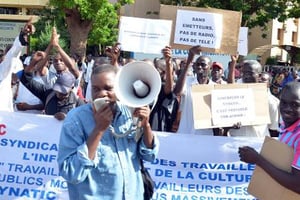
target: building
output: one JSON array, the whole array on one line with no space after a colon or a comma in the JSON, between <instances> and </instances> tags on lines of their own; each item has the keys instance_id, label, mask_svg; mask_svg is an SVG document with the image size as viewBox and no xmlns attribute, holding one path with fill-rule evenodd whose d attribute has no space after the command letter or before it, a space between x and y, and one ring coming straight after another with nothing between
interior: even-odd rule
<instances>
[{"instance_id":1,"label":"building","mask_svg":"<svg viewBox=\"0 0 300 200\"><path fill-rule=\"evenodd\" d=\"M261 63L264 64L269 57L273 57L278 61L283 64L289 65L296 65L295 62L299 61L298 55L296 55L300 53L300 29L299 31L300 25L298 19L289 19L282 23L277 21L278 20L273 20L268 23L268 30L263 32L257 27L248 31L250 32L248 40L249 40L249 54L254 55L261 59ZM266 37L264 39L262 36L263 33L266 33Z\"/></svg>"},{"instance_id":2,"label":"building","mask_svg":"<svg viewBox=\"0 0 300 200\"><path fill-rule=\"evenodd\" d=\"M48 0L1 0L0 3L0 49L5 49L5 47L13 42L15 37L19 34L20 30L24 25L25 22L29 20L30 17L32 17L33 21L37 21L38 17L34 15L32 15L32 11L35 9L40 9L44 8L47 4Z\"/></svg>"},{"instance_id":3,"label":"building","mask_svg":"<svg viewBox=\"0 0 300 200\"><path fill-rule=\"evenodd\" d=\"M21 21L27 21L31 15L31 10L35 9L39 9L43 8L47 5L48 1L49 0L1 0L0 3L0 20Z\"/></svg>"}]
</instances>

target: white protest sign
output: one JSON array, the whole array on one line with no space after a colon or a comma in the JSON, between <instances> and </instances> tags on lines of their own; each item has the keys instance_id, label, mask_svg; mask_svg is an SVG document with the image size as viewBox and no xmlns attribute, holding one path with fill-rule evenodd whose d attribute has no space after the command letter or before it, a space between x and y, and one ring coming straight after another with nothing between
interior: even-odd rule
<instances>
[{"instance_id":1,"label":"white protest sign","mask_svg":"<svg viewBox=\"0 0 300 200\"><path fill-rule=\"evenodd\" d=\"M13 44L14 41L16 36L18 36L22 28L24 27L25 23L19 22L14 22L0 21L0 49L5 50L6 46Z\"/></svg>"},{"instance_id":2,"label":"white protest sign","mask_svg":"<svg viewBox=\"0 0 300 200\"><path fill-rule=\"evenodd\" d=\"M118 42L120 42L122 50L127 51L136 52L157 54L161 54L161 50L170 43L171 32L172 26L172 21L170 20L150 19L130 17L121 16L120 21Z\"/></svg>"},{"instance_id":3,"label":"white protest sign","mask_svg":"<svg viewBox=\"0 0 300 200\"><path fill-rule=\"evenodd\" d=\"M251 178L254 169L254 165L243 163L239 161L238 152L238 147L248 145L253 147L259 150L263 141L258 138L242 138L206 136L187 134L180 134L156 132L160 145L158 157L152 163L146 162L145 165L155 182L155 191L153 199L172 199L181 200L196 199L200 200L229 199L240 199L255 200L254 197L247 193L247 188ZM37 199L58 200L69 200L66 181L62 177L58 176L57 157L60 129L62 124L52 116L48 116L8 112L0 112L0 199L19 200L33 200Z\"/></svg>"},{"instance_id":4,"label":"white protest sign","mask_svg":"<svg viewBox=\"0 0 300 200\"><path fill-rule=\"evenodd\" d=\"M212 105L211 105L213 125L225 124L232 125L238 123L236 122L240 122L243 124L254 119L255 115L254 103L253 90L250 88L243 89L230 89L216 90L212 90L211 97L211 101Z\"/></svg>"},{"instance_id":5,"label":"white protest sign","mask_svg":"<svg viewBox=\"0 0 300 200\"><path fill-rule=\"evenodd\" d=\"M175 31L174 38L174 43L179 44L195 46L195 45L199 45L203 47L218 49L221 47L223 28L223 15L216 13L212 13L192 11L186 10L177 10L177 14Z\"/></svg>"},{"instance_id":6,"label":"white protest sign","mask_svg":"<svg viewBox=\"0 0 300 200\"><path fill-rule=\"evenodd\" d=\"M240 27L239 35L238 52L239 55L247 56L248 54L248 27Z\"/></svg>"}]
</instances>

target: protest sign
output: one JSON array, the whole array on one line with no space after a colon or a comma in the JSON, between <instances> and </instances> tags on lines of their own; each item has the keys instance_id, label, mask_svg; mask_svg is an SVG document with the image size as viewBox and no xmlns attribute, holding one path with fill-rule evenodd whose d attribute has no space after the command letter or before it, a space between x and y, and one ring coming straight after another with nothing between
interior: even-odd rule
<instances>
[{"instance_id":1,"label":"protest sign","mask_svg":"<svg viewBox=\"0 0 300 200\"><path fill-rule=\"evenodd\" d=\"M195 129L200 129L216 127L224 127L231 126L238 122L242 122L242 125L253 125L266 124L270 123L267 89L266 84L262 83L254 83L252 84L209 84L193 85L192 88L193 112ZM213 101L216 107L211 106ZM225 90L226 91L221 92L217 90ZM253 104L249 102L253 100ZM215 89L218 92L213 92Z\"/></svg>"},{"instance_id":2,"label":"protest sign","mask_svg":"<svg viewBox=\"0 0 300 200\"><path fill-rule=\"evenodd\" d=\"M254 120L255 116L254 109L254 100L253 91L250 87L245 89L215 89L211 91L211 105L212 117L213 125L218 126L226 124L230 125L234 124L231 122L241 122L241 124L246 124Z\"/></svg>"},{"instance_id":3,"label":"protest sign","mask_svg":"<svg viewBox=\"0 0 300 200\"><path fill-rule=\"evenodd\" d=\"M161 5L160 10L160 19L173 20L171 40L171 46L176 49L188 49L192 46L199 45L203 47L202 51L206 52L221 53L235 55L237 51L239 36L239 31L241 23L241 12L209 8L187 7L165 5Z\"/></svg>"},{"instance_id":4,"label":"protest sign","mask_svg":"<svg viewBox=\"0 0 300 200\"><path fill-rule=\"evenodd\" d=\"M262 139L256 138L239 138L206 136L186 134L179 134L160 132L156 132L160 143L160 147L158 156L152 163L146 162L145 165L155 182L155 191L153 199L202 200L220 200L239 199L256 200L253 196L249 195L247 191L248 184L251 178L254 169L254 165L243 163L239 161L238 152L238 146L250 145L259 150L262 143ZM60 130L62 123L51 116L39 115L24 113L0 112L0 199L6 199L15 200L19 199L26 200L40 199L59 200L68 200L67 183L62 177L58 176L58 170L56 161L57 157Z\"/></svg>"},{"instance_id":5,"label":"protest sign","mask_svg":"<svg viewBox=\"0 0 300 200\"><path fill-rule=\"evenodd\" d=\"M158 0L146 0L148 1L142 0L135 0L133 4L127 4L121 7L120 10L120 15L122 16L135 17L142 18L155 19L159 19L160 1Z\"/></svg>"},{"instance_id":6,"label":"protest sign","mask_svg":"<svg viewBox=\"0 0 300 200\"><path fill-rule=\"evenodd\" d=\"M239 37L238 50L238 54L243 56L247 56L248 54L248 27L240 27Z\"/></svg>"},{"instance_id":7,"label":"protest sign","mask_svg":"<svg viewBox=\"0 0 300 200\"><path fill-rule=\"evenodd\" d=\"M261 200L300 200L300 195L286 188L281 185L276 181L260 167L256 166L248 188L248 192L252 194ZM279 141L269 137L265 137L265 138L260 154L279 169L289 172L291 172L291 164L294 156L294 152L292 148L285 144Z\"/></svg>"},{"instance_id":8,"label":"protest sign","mask_svg":"<svg viewBox=\"0 0 300 200\"><path fill-rule=\"evenodd\" d=\"M168 20L150 19L131 17L127 17L123 16L120 18L119 35L118 42L121 43L121 49L126 51L157 54L161 54L161 51L164 47L169 45L170 41L172 21Z\"/></svg>"},{"instance_id":9,"label":"protest sign","mask_svg":"<svg viewBox=\"0 0 300 200\"><path fill-rule=\"evenodd\" d=\"M9 45L13 44L14 41L16 36L18 36L22 28L24 27L25 23L19 22L15 22L9 21L11 22L5 21L0 21L0 49L5 50L5 48Z\"/></svg>"}]
</instances>

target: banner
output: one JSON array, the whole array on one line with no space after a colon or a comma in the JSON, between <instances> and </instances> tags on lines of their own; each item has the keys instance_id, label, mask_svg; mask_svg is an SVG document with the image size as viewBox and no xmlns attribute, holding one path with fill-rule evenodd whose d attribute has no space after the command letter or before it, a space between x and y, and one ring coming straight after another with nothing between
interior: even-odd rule
<instances>
[{"instance_id":1,"label":"banner","mask_svg":"<svg viewBox=\"0 0 300 200\"><path fill-rule=\"evenodd\" d=\"M240 138L205 136L186 134L179 134L160 132L155 132L158 136L160 143L160 149L158 157L154 162L145 164L153 178L155 182L155 193L153 197L154 200L224 200L243 199L252 200L256 199L247 192L247 188L255 166L240 162L238 154L238 147L248 145L260 150L262 143L262 139L256 138ZM66 181L62 177L58 176L57 157L58 145L60 130L62 123L58 121L52 116L38 115L23 113L18 113L0 112L0 199L20 200L37 199L60 200L67 200L68 198Z\"/></svg>"}]
</instances>

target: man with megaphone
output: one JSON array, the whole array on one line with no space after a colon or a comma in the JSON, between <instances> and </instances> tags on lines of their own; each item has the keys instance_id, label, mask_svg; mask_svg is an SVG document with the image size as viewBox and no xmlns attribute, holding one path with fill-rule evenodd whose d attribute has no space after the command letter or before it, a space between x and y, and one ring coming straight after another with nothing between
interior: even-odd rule
<instances>
[{"instance_id":1,"label":"man with megaphone","mask_svg":"<svg viewBox=\"0 0 300 200\"><path fill-rule=\"evenodd\" d=\"M118 101L115 92L117 68L109 64L103 64L94 68L91 76L92 90L92 96L93 100L101 98L96 106L92 103L88 103L69 112L62 127L59 145L58 159L59 169L59 174L67 180L70 199L126 199L130 200L135 199L143 199L144 187L140 169L140 159L151 162L156 158L159 146L159 141L151 129L149 122L150 109L148 105L135 108L132 116L130 111L127 106ZM141 130L143 134L139 143L135 137L138 131L132 131L122 137L116 137L116 135L121 135L134 127L133 116L139 118Z\"/></svg>"}]
</instances>

